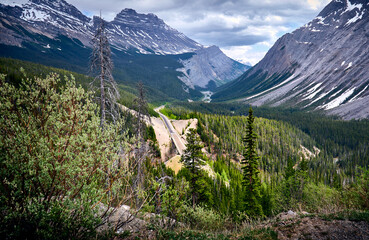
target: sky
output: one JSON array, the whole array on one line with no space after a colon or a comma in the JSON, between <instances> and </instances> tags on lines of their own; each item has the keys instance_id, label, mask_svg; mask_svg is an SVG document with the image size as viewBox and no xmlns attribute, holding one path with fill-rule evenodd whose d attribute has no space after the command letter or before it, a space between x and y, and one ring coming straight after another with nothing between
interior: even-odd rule
<instances>
[{"instance_id":1,"label":"sky","mask_svg":"<svg viewBox=\"0 0 369 240\"><path fill-rule=\"evenodd\" d=\"M319 13L331 0L66 0L88 16L98 15L101 9L103 19L110 21L124 8L131 8L140 13L153 13L163 20L170 26L178 30L199 43L207 46L214 45L219 46L224 53L230 57L236 60L254 65L263 58L266 53L279 37L302 26L316 17Z\"/></svg>"}]
</instances>

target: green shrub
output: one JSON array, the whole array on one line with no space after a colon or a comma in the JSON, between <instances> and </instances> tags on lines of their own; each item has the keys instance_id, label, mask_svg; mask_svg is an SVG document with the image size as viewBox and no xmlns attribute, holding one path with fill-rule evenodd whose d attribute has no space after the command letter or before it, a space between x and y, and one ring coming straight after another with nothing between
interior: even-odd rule
<instances>
[{"instance_id":1,"label":"green shrub","mask_svg":"<svg viewBox=\"0 0 369 240\"><path fill-rule=\"evenodd\" d=\"M343 209L340 201L340 195L339 191L335 189L325 185L321 183L317 185L313 183L308 183L305 187L303 191L303 197L304 195L303 204L303 210L310 212L333 212Z\"/></svg>"},{"instance_id":2,"label":"green shrub","mask_svg":"<svg viewBox=\"0 0 369 240\"><path fill-rule=\"evenodd\" d=\"M211 209L207 209L203 207L199 206L197 206L194 208L185 205L183 209L182 218L181 220L186 223L188 223L194 228L202 230L221 230L224 225L225 219L219 214L213 210Z\"/></svg>"},{"instance_id":3,"label":"green shrub","mask_svg":"<svg viewBox=\"0 0 369 240\"><path fill-rule=\"evenodd\" d=\"M343 199L344 203L347 208L355 209L359 209L368 211L369 209L369 169L364 169L360 168L361 172L357 177L357 183L353 185L351 185L344 187L343 192Z\"/></svg>"},{"instance_id":4,"label":"green shrub","mask_svg":"<svg viewBox=\"0 0 369 240\"><path fill-rule=\"evenodd\" d=\"M24 80L17 88L5 81L4 75L0 75L0 180L0 211L2 215L1 220L0 238L5 239L23 238L36 239L88 239L95 234L95 230L101 220L97 207L102 203L110 207L113 201L120 202L122 196L123 182L127 182L129 175L126 162L121 159L121 153L123 149L124 134L117 132L122 130L122 122L112 125L108 125L101 131L97 106L92 101L89 94L80 87L75 87L74 79L70 80L66 79L66 84L61 87L59 75L51 74L44 79L38 78Z\"/></svg>"}]
</instances>

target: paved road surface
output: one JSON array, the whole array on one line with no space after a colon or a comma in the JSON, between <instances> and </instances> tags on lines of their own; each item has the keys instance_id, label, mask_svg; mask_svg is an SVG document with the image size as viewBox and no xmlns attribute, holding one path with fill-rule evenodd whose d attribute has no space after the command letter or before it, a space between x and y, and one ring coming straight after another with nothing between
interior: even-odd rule
<instances>
[{"instance_id":1,"label":"paved road surface","mask_svg":"<svg viewBox=\"0 0 369 240\"><path fill-rule=\"evenodd\" d=\"M164 106L154 109L157 111L164 122L167 128L179 154L182 155L185 149L186 149L185 145L177 132L174 128L169 119L163 114L158 111Z\"/></svg>"}]
</instances>

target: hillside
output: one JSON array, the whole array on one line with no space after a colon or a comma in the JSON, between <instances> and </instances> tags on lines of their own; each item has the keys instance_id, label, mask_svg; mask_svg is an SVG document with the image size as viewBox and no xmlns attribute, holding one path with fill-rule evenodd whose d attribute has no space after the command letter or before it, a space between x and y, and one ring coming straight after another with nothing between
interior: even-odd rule
<instances>
[{"instance_id":1,"label":"hillside","mask_svg":"<svg viewBox=\"0 0 369 240\"><path fill-rule=\"evenodd\" d=\"M289 155L296 160L302 155L302 145L314 153L317 147L321 152L313 158L310 164L311 173L317 181L322 181L326 184L337 184L341 185L350 181L352 175L358 167L366 167L369 162L368 140L369 132L369 121L365 120L359 121L344 121L318 114L302 112L298 110L260 107L254 109L256 117L256 128L258 139L259 152L263 161L262 166L269 165L270 168L281 169L280 164L286 166ZM213 103L176 103L169 106L172 112L185 118L191 116L190 112L196 112L205 131L203 142L217 146L213 152L218 153L224 152L231 157L240 156L243 146L240 141L245 133L246 117L242 117L248 114L249 106L235 104ZM325 171L324 175L318 174Z\"/></svg>"},{"instance_id":2,"label":"hillside","mask_svg":"<svg viewBox=\"0 0 369 240\"><path fill-rule=\"evenodd\" d=\"M76 239L104 238L109 239L153 238L160 239L237 239L241 238L268 239L295 236L299 237L348 235L365 236L368 223L367 215L368 181L366 141L365 122L354 121L351 134L358 140L352 146L344 131L338 131L325 141L317 137L325 135L314 131L319 123L312 118L300 123L312 130L310 134L294 125L282 121L256 117L255 122L257 165L259 183L256 190L261 194L257 199L261 215L251 215L245 201L248 191L245 187L244 164L239 161L247 156L244 138L250 123L247 117L230 115L243 112L244 108L234 108L228 115L196 112L190 110L190 103L181 107L165 108L163 112L176 119L197 119L191 123L197 127L196 131L180 130L189 127L189 121L178 120L174 122L175 127L182 135L186 133L186 139L195 138L195 143L189 141L185 153L195 146L198 151L197 155L207 166L201 167L194 183L194 172L182 162L182 168L174 171L160 161L171 155L160 155L159 147L163 142L158 135L167 130L161 121L161 132L144 125L142 141L137 141L137 129L140 125L134 114L125 114L122 120L107 123L106 128L101 129L98 107L84 89L76 87L74 82L48 73L53 72L68 76L74 73L33 63L10 59L0 59L0 71L9 77L0 74L1 118L0 122L1 178L11 181L1 181L0 211L7 217L1 219L0 237L6 239L16 239L25 237L64 239L72 236ZM195 108L206 107L208 111L230 112L231 106L193 103ZM76 83L84 86L92 79L75 73ZM337 123L323 118L329 130L334 130ZM340 150L347 159L336 159L331 155ZM275 118L279 115L264 110L259 112ZM339 228L332 228L332 223L326 220L331 218ZM336 140L338 145L323 145ZM164 145L171 146L167 136ZM313 231L308 230L317 226L321 228ZM195 206L192 200L195 192ZM154 126L159 120L154 118Z\"/></svg>"}]
</instances>

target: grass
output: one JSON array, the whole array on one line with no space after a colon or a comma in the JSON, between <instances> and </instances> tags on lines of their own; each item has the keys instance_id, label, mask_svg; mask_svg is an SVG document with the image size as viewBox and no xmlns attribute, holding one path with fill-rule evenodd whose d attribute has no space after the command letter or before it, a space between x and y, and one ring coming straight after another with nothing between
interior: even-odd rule
<instances>
[{"instance_id":1,"label":"grass","mask_svg":"<svg viewBox=\"0 0 369 240\"><path fill-rule=\"evenodd\" d=\"M233 240L237 239L242 240L277 240L278 238L277 233L269 228L264 228L262 229L252 230L248 232L241 235L237 234L225 233L227 234L221 233L211 233L202 231L186 230L179 231L169 230L159 230L156 235L156 239L164 240Z\"/></svg>"},{"instance_id":2,"label":"grass","mask_svg":"<svg viewBox=\"0 0 369 240\"><path fill-rule=\"evenodd\" d=\"M369 222L369 211L349 210L344 210L346 211L341 211L336 213L326 214L319 215L320 218L327 221L338 220L360 221L362 221Z\"/></svg>"}]
</instances>

